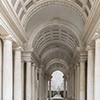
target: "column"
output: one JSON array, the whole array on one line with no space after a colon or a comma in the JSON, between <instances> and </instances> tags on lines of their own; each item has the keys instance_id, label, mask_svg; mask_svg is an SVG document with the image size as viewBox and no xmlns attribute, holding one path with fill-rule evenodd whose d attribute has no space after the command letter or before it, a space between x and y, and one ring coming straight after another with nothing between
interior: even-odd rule
<instances>
[{"instance_id":1,"label":"column","mask_svg":"<svg viewBox=\"0 0 100 100\"><path fill-rule=\"evenodd\" d=\"M45 92L46 90L45 94L46 92L45 97L47 100L48 96L48 80L45 79L45 88L46 89Z\"/></svg>"},{"instance_id":2,"label":"column","mask_svg":"<svg viewBox=\"0 0 100 100\"><path fill-rule=\"evenodd\" d=\"M86 59L83 59L81 56L80 61L80 100L85 100L85 63ZM83 57L83 54L82 55Z\"/></svg>"},{"instance_id":3,"label":"column","mask_svg":"<svg viewBox=\"0 0 100 100\"><path fill-rule=\"evenodd\" d=\"M100 100L100 38L96 38L95 43L95 76L94 74L95 78L94 83L95 81L94 90L94 100Z\"/></svg>"},{"instance_id":4,"label":"column","mask_svg":"<svg viewBox=\"0 0 100 100\"><path fill-rule=\"evenodd\" d=\"M75 98L75 72L73 67L72 72L72 100L76 99Z\"/></svg>"},{"instance_id":5,"label":"column","mask_svg":"<svg viewBox=\"0 0 100 100\"><path fill-rule=\"evenodd\" d=\"M51 100L51 77L49 80L49 100Z\"/></svg>"},{"instance_id":6,"label":"column","mask_svg":"<svg viewBox=\"0 0 100 100\"><path fill-rule=\"evenodd\" d=\"M31 80L31 73L32 69L31 66L32 68L31 64L32 62L31 61L27 61L26 64L27 68L26 69L27 74L26 72L26 100L31 100L31 94L32 90L30 89L32 89L31 82L32 78Z\"/></svg>"},{"instance_id":7,"label":"column","mask_svg":"<svg viewBox=\"0 0 100 100\"><path fill-rule=\"evenodd\" d=\"M45 77L44 81L45 79L45 99L47 100L48 96L48 82L49 78L48 74L45 74L44 79Z\"/></svg>"},{"instance_id":8,"label":"column","mask_svg":"<svg viewBox=\"0 0 100 100\"><path fill-rule=\"evenodd\" d=\"M70 88L69 83L70 85L69 80L69 72L67 75L67 97L69 100L70 94L69 95L70 92Z\"/></svg>"},{"instance_id":9,"label":"column","mask_svg":"<svg viewBox=\"0 0 100 100\"><path fill-rule=\"evenodd\" d=\"M37 97L37 91L36 93L37 89L36 91L37 88L36 83L37 79L36 81L36 67L35 65L34 74L34 87L35 85L34 89L35 93L34 94L34 100L37 100L36 95Z\"/></svg>"},{"instance_id":10,"label":"column","mask_svg":"<svg viewBox=\"0 0 100 100\"><path fill-rule=\"evenodd\" d=\"M2 57L3 59L2 55L3 57L2 50L2 40L0 38L0 100L2 100L2 67L3 69L2 64Z\"/></svg>"},{"instance_id":11,"label":"column","mask_svg":"<svg viewBox=\"0 0 100 100\"><path fill-rule=\"evenodd\" d=\"M50 95L49 93L50 99L51 100L51 80L49 80L49 91Z\"/></svg>"},{"instance_id":12,"label":"column","mask_svg":"<svg viewBox=\"0 0 100 100\"><path fill-rule=\"evenodd\" d=\"M33 63L32 68L32 100L35 100L35 63Z\"/></svg>"},{"instance_id":13,"label":"column","mask_svg":"<svg viewBox=\"0 0 100 100\"><path fill-rule=\"evenodd\" d=\"M72 99L72 75L70 75L70 99Z\"/></svg>"},{"instance_id":14,"label":"column","mask_svg":"<svg viewBox=\"0 0 100 100\"><path fill-rule=\"evenodd\" d=\"M35 100L38 100L39 98L39 87L38 89L39 86L39 82L37 74L38 76L38 67L35 67Z\"/></svg>"},{"instance_id":15,"label":"column","mask_svg":"<svg viewBox=\"0 0 100 100\"><path fill-rule=\"evenodd\" d=\"M39 100L39 80L37 80L37 100Z\"/></svg>"},{"instance_id":16,"label":"column","mask_svg":"<svg viewBox=\"0 0 100 100\"><path fill-rule=\"evenodd\" d=\"M95 54L94 48L89 47L87 48L88 52L88 66L87 79L87 100L94 100L94 64L95 58L94 60L95 56L94 54Z\"/></svg>"},{"instance_id":17,"label":"column","mask_svg":"<svg viewBox=\"0 0 100 100\"><path fill-rule=\"evenodd\" d=\"M42 100L42 91L43 93L42 88L42 68L39 68L39 100Z\"/></svg>"},{"instance_id":18,"label":"column","mask_svg":"<svg viewBox=\"0 0 100 100\"><path fill-rule=\"evenodd\" d=\"M24 66L25 68L24 63L26 62L22 59L21 63L21 67L22 75L21 73L22 81L22 100L24 100L25 95L24 94L25 89L24 88L25 83L23 82L25 81L24 78L24 68L25 70Z\"/></svg>"},{"instance_id":19,"label":"column","mask_svg":"<svg viewBox=\"0 0 100 100\"><path fill-rule=\"evenodd\" d=\"M13 63L12 58L12 39L11 41L9 36L7 37L5 37L4 40L4 47L3 52L4 50L3 55L3 100L13 100L13 70L12 61Z\"/></svg>"},{"instance_id":20,"label":"column","mask_svg":"<svg viewBox=\"0 0 100 100\"><path fill-rule=\"evenodd\" d=\"M18 49L17 47L14 51L14 100L22 100L22 73L21 60L21 48L19 47Z\"/></svg>"},{"instance_id":21,"label":"column","mask_svg":"<svg viewBox=\"0 0 100 100\"><path fill-rule=\"evenodd\" d=\"M71 91L72 93L71 86L72 85L71 78L71 72L68 74L70 74L69 77L69 99L71 99Z\"/></svg>"},{"instance_id":22,"label":"column","mask_svg":"<svg viewBox=\"0 0 100 100\"><path fill-rule=\"evenodd\" d=\"M74 70L75 68L75 100L77 100L77 67L75 66Z\"/></svg>"},{"instance_id":23,"label":"column","mask_svg":"<svg viewBox=\"0 0 100 100\"><path fill-rule=\"evenodd\" d=\"M78 66L80 66L78 62L76 66L77 66L77 100L80 100L80 67Z\"/></svg>"},{"instance_id":24,"label":"column","mask_svg":"<svg viewBox=\"0 0 100 100\"><path fill-rule=\"evenodd\" d=\"M42 99L44 100L45 98L45 84L44 73L42 73ZM43 93L43 91L44 91L44 92Z\"/></svg>"},{"instance_id":25,"label":"column","mask_svg":"<svg viewBox=\"0 0 100 100\"><path fill-rule=\"evenodd\" d=\"M64 78L64 98L66 98L66 76L62 77Z\"/></svg>"}]
</instances>

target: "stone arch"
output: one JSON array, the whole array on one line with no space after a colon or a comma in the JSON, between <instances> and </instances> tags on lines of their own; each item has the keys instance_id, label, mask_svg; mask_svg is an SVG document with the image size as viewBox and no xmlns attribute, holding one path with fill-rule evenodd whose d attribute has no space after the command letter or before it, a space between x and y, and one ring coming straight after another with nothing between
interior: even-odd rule
<instances>
[{"instance_id":1,"label":"stone arch","mask_svg":"<svg viewBox=\"0 0 100 100\"><path fill-rule=\"evenodd\" d=\"M24 22L24 26L26 26L31 17L37 12L42 9L49 6L54 5L67 6L71 8L81 16L84 22L86 20L86 16L84 11L83 13L82 10L79 6L74 4L73 2L67 1L67 2L64 0L54 0L52 3L52 0L44 0L46 1L39 2L35 5L33 6L29 9L26 17L24 17L23 22Z\"/></svg>"},{"instance_id":2,"label":"stone arch","mask_svg":"<svg viewBox=\"0 0 100 100\"><path fill-rule=\"evenodd\" d=\"M82 33L78 30L77 29L75 26L68 22L65 22L58 19L59 20L53 20L45 23L36 28L30 37L29 41L28 42L29 47L31 48L32 46L32 44L37 34L43 30L49 27L54 25L58 26L62 26L72 31L76 36L79 42L80 45L81 43L81 35Z\"/></svg>"}]
</instances>

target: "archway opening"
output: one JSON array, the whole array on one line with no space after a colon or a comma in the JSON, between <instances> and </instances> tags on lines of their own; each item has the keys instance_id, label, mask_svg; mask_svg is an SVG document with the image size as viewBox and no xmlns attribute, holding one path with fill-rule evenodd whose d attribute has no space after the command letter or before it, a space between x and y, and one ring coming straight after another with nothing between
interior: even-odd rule
<instances>
[{"instance_id":1,"label":"archway opening","mask_svg":"<svg viewBox=\"0 0 100 100\"><path fill-rule=\"evenodd\" d=\"M51 78L51 87L49 86L49 88L51 88L51 98L52 98L52 100L58 100L58 99L63 99L64 98L64 91L67 92L67 88L66 89L64 89L66 87L64 86L65 84L64 84L64 74L59 70L54 71L51 76L53 77ZM67 83L67 82L66 82ZM50 84L49 85L50 85ZM67 85L67 84L66 84ZM50 90L50 89L49 90ZM49 92L50 92L50 91Z\"/></svg>"}]
</instances>

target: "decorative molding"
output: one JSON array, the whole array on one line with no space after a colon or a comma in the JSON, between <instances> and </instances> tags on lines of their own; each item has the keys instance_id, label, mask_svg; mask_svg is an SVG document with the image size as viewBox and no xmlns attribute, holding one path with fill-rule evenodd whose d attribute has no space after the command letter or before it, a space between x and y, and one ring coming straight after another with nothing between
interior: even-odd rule
<instances>
[{"instance_id":1,"label":"decorative molding","mask_svg":"<svg viewBox=\"0 0 100 100\"><path fill-rule=\"evenodd\" d=\"M11 34L14 38L18 38L15 40L20 40L20 42L23 42L21 43L26 42L27 42L28 39L27 38L25 34L23 33L26 33L21 24L19 20L18 19L18 18L15 13L14 11L9 4L9 3L4 0L0 2L2 6L0 7L3 9L0 9L1 14L0 12L0 17L3 22L3 25L4 23L7 29L8 27L7 31L8 29L11 30L7 33Z\"/></svg>"},{"instance_id":2,"label":"decorative molding","mask_svg":"<svg viewBox=\"0 0 100 100\"><path fill-rule=\"evenodd\" d=\"M89 17L88 21L89 19L89 22L87 22L84 28L85 29L84 36L83 40L82 41L88 44L91 44L94 40L94 35L97 31L99 27L100 23L100 12L99 14L100 10L100 7L98 1L99 0L96 0L95 6L93 10L92 8L92 12L94 12L90 15L92 18Z\"/></svg>"},{"instance_id":3,"label":"decorative molding","mask_svg":"<svg viewBox=\"0 0 100 100\"><path fill-rule=\"evenodd\" d=\"M1 17L0 22L0 29L1 33L0 31L1 35L0 34L1 37L5 36L10 35L13 41L17 44L22 47L23 45L23 40L20 35L20 39L19 36L16 35L16 33L12 28L2 14L1 16L0 14L0 19ZM16 28L16 27L15 26L15 28ZM25 42L25 41L24 40L24 42Z\"/></svg>"},{"instance_id":4,"label":"decorative molding","mask_svg":"<svg viewBox=\"0 0 100 100\"><path fill-rule=\"evenodd\" d=\"M95 40L99 38L100 38L100 33L96 32L93 37L94 41Z\"/></svg>"},{"instance_id":5,"label":"decorative molding","mask_svg":"<svg viewBox=\"0 0 100 100\"><path fill-rule=\"evenodd\" d=\"M12 35L0 35L0 37L3 41L8 40L12 41L13 43L13 40L11 36Z\"/></svg>"},{"instance_id":6,"label":"decorative molding","mask_svg":"<svg viewBox=\"0 0 100 100\"><path fill-rule=\"evenodd\" d=\"M86 51L94 50L95 52L95 47L89 46L89 44L86 48Z\"/></svg>"},{"instance_id":7,"label":"decorative molding","mask_svg":"<svg viewBox=\"0 0 100 100\"><path fill-rule=\"evenodd\" d=\"M23 51L23 49L19 46L13 47L14 49L12 50L17 51Z\"/></svg>"},{"instance_id":8,"label":"decorative molding","mask_svg":"<svg viewBox=\"0 0 100 100\"><path fill-rule=\"evenodd\" d=\"M25 50L22 54L22 58L27 62L32 62L33 64L33 61L32 52L27 51L26 53Z\"/></svg>"},{"instance_id":9,"label":"decorative molding","mask_svg":"<svg viewBox=\"0 0 100 100\"><path fill-rule=\"evenodd\" d=\"M76 67L79 67L80 65L80 63L78 61L76 64Z\"/></svg>"},{"instance_id":10,"label":"decorative molding","mask_svg":"<svg viewBox=\"0 0 100 100\"><path fill-rule=\"evenodd\" d=\"M86 49L85 47L78 47L77 49L79 53L79 62L83 62L87 60L87 56Z\"/></svg>"}]
</instances>

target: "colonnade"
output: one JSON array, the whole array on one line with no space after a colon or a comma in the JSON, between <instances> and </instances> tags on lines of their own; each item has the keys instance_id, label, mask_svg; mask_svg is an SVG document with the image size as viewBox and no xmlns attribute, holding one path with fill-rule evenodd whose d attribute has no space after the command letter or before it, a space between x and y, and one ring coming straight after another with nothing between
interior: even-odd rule
<instances>
[{"instance_id":1,"label":"colonnade","mask_svg":"<svg viewBox=\"0 0 100 100\"><path fill-rule=\"evenodd\" d=\"M86 91L87 87L86 89L87 83L86 84L87 77L86 79L87 75L87 68L86 70L87 66L87 63L86 65L87 59L87 54L85 49L83 48L78 48L79 55L78 62L72 65L71 66L69 70L69 73L67 75L68 89L68 93L67 94L68 100L86 100L87 96L86 98L87 91L86 93L87 89Z\"/></svg>"},{"instance_id":2,"label":"colonnade","mask_svg":"<svg viewBox=\"0 0 100 100\"><path fill-rule=\"evenodd\" d=\"M9 36L7 36L0 39L0 100L41 100L40 95L40 93L44 93L42 92L41 87L41 78L38 78L42 75L39 76L41 67L40 69L33 61L34 61L32 57L32 52L23 52L20 46L17 46L13 47L13 39ZM43 83L44 81L44 80L42 81ZM38 91L40 91L41 89L41 92Z\"/></svg>"},{"instance_id":3,"label":"colonnade","mask_svg":"<svg viewBox=\"0 0 100 100\"><path fill-rule=\"evenodd\" d=\"M100 96L99 90L100 88L100 60L99 62L100 58L100 38L98 37L96 37L95 40L95 46L87 46L84 50L82 47L79 51L78 49L79 55L79 59L77 63L73 64L73 65L72 69L74 70L72 73L71 69L69 69L69 73L67 75L67 81L68 85L67 92L67 96L68 100L99 100ZM74 74L74 76L75 79L72 79L72 77ZM74 93L71 92L75 91L74 92ZM73 75L72 74L73 72ZM74 81L74 84L73 83ZM73 87L74 86L74 89Z\"/></svg>"},{"instance_id":4,"label":"colonnade","mask_svg":"<svg viewBox=\"0 0 100 100\"><path fill-rule=\"evenodd\" d=\"M97 66L96 63L99 59L97 59L95 58L99 55L94 55L98 52L95 50L98 50L97 46L95 49L95 47L87 46L85 53L84 51L80 51L80 58L78 63L76 64L75 69L75 100L87 100L85 99L90 100L100 100L96 98L97 99L93 98L96 97L95 92L97 93L97 92L99 88L95 91L94 79L96 79L96 78L95 74L97 74L96 72L94 75L94 72ZM98 71L100 71L99 69Z\"/></svg>"},{"instance_id":5,"label":"colonnade","mask_svg":"<svg viewBox=\"0 0 100 100\"><path fill-rule=\"evenodd\" d=\"M22 49L18 46L14 48L13 47L13 40L10 38L12 37L6 36L8 37L3 37L3 40L0 39L0 100L24 100L25 97L26 99L27 100L43 100L47 98L48 94L48 80L49 82L49 99L51 99L51 78L48 79L48 76L46 79L46 75L44 75L42 68L34 63L33 60L31 52L26 52L22 53ZM69 70L69 71L65 77L64 78L64 89L66 89L66 80L67 82L67 93L66 95L66 90L64 90L64 98L70 100L86 100L87 97L87 100L99 100L100 96L100 91L99 93L100 87L100 43L100 38L96 38L95 41L95 47L92 47L88 46L86 50L80 49L79 52L79 59L77 63L72 65Z\"/></svg>"}]
</instances>

